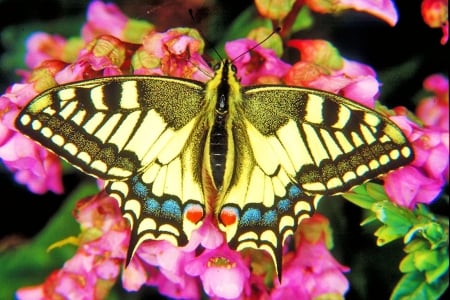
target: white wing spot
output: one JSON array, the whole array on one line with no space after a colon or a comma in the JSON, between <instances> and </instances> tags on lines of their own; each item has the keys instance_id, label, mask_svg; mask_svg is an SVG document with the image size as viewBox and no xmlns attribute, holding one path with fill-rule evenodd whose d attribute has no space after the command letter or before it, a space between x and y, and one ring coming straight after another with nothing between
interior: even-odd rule
<instances>
[{"instance_id":1,"label":"white wing spot","mask_svg":"<svg viewBox=\"0 0 450 300\"><path fill-rule=\"evenodd\" d=\"M54 135L51 139L51 141L55 144L59 146L63 146L65 141L63 137L60 135Z\"/></svg>"},{"instance_id":2,"label":"white wing spot","mask_svg":"<svg viewBox=\"0 0 450 300\"><path fill-rule=\"evenodd\" d=\"M350 119L351 113L350 109L343 105L339 105L338 116L337 114L337 119L336 123L331 126L334 128L341 129L345 127L349 119Z\"/></svg>"},{"instance_id":3,"label":"white wing spot","mask_svg":"<svg viewBox=\"0 0 450 300\"><path fill-rule=\"evenodd\" d=\"M381 165L385 165L389 163L390 161L389 156L385 154L384 154L380 156L379 161ZM397 150L397 154L399 154L398 152Z\"/></svg>"},{"instance_id":4,"label":"white wing spot","mask_svg":"<svg viewBox=\"0 0 450 300\"><path fill-rule=\"evenodd\" d=\"M22 125L27 126L31 121L31 117L27 114L25 115L23 115L20 120L21 124L24 124Z\"/></svg>"},{"instance_id":5,"label":"white wing spot","mask_svg":"<svg viewBox=\"0 0 450 300\"><path fill-rule=\"evenodd\" d=\"M370 169L374 170L378 168L379 168L380 165L378 161L376 160L371 160L368 165L369 165Z\"/></svg>"},{"instance_id":6,"label":"white wing spot","mask_svg":"<svg viewBox=\"0 0 450 300\"><path fill-rule=\"evenodd\" d=\"M32 129L38 131L36 130L40 130L42 126L42 123L38 120L33 120L31 124L32 125Z\"/></svg>"},{"instance_id":7,"label":"white wing spot","mask_svg":"<svg viewBox=\"0 0 450 300\"><path fill-rule=\"evenodd\" d=\"M41 129L41 131L42 135L46 137L46 138L50 138L53 134L53 132L49 127L45 127Z\"/></svg>"},{"instance_id":8,"label":"white wing spot","mask_svg":"<svg viewBox=\"0 0 450 300\"><path fill-rule=\"evenodd\" d=\"M97 110L101 110L106 111L108 110L108 106L104 104L104 94L103 89L104 87L100 85L100 86L95 87L90 90L90 95L92 102L92 103L96 109Z\"/></svg>"},{"instance_id":9,"label":"white wing spot","mask_svg":"<svg viewBox=\"0 0 450 300\"><path fill-rule=\"evenodd\" d=\"M77 157L88 165L91 163L92 158L88 153L83 151L83 152L78 153Z\"/></svg>"},{"instance_id":10,"label":"white wing spot","mask_svg":"<svg viewBox=\"0 0 450 300\"><path fill-rule=\"evenodd\" d=\"M68 152L73 156L75 156L77 154L78 150L77 146L75 144L71 143L67 143L63 146L63 150L64 149Z\"/></svg>"},{"instance_id":11,"label":"white wing spot","mask_svg":"<svg viewBox=\"0 0 450 300\"><path fill-rule=\"evenodd\" d=\"M389 157L394 160L398 159L400 157L400 153L399 150L395 149L393 150L389 153Z\"/></svg>"},{"instance_id":12,"label":"white wing spot","mask_svg":"<svg viewBox=\"0 0 450 300\"><path fill-rule=\"evenodd\" d=\"M356 170L356 174L361 177L366 173L370 170L369 169L366 165L360 165Z\"/></svg>"}]
</instances>

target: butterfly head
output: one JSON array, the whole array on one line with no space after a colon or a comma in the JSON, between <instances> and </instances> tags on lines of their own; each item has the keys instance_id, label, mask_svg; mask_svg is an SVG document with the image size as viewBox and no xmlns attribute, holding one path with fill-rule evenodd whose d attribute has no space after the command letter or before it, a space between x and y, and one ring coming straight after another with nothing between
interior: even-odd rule
<instances>
[{"instance_id":1,"label":"butterfly head","mask_svg":"<svg viewBox=\"0 0 450 300\"><path fill-rule=\"evenodd\" d=\"M237 70L235 64L234 66L230 60L223 60L215 65L214 68L215 73L212 79L207 83L206 94L207 103L211 104L209 111L214 112L210 115L215 115L224 116L228 114L233 114L236 110L236 104L240 103L242 98L239 81L236 75Z\"/></svg>"}]
</instances>

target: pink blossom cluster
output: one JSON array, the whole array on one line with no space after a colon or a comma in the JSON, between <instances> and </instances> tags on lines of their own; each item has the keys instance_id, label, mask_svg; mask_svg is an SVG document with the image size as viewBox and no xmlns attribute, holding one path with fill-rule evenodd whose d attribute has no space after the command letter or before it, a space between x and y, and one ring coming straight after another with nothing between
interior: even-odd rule
<instances>
[{"instance_id":1,"label":"pink blossom cluster","mask_svg":"<svg viewBox=\"0 0 450 300\"><path fill-rule=\"evenodd\" d=\"M421 100L417 106L416 115L421 122L421 126L409 120L403 107L396 108L397 116L390 117L403 131L412 145L415 153L415 160L409 165L386 175L385 180L385 189L391 200L402 206L412 209L419 203L429 204L437 198L449 179L449 93L448 78L440 74L433 74L424 80L424 89L430 92L430 96Z\"/></svg>"},{"instance_id":2,"label":"pink blossom cluster","mask_svg":"<svg viewBox=\"0 0 450 300\"><path fill-rule=\"evenodd\" d=\"M284 249L282 282L279 282L269 256L262 252L245 251L239 252L230 249L211 218L207 217L202 226L194 232L187 246L178 248L165 241L148 241L140 245L128 266L124 267L129 235L129 230L115 201L102 192L90 199L80 201L74 216L82 226L77 253L61 269L52 273L42 285L20 289L17 294L18 299L103 299L115 281L121 275L123 287L134 292L145 285L158 287L161 294L180 299L200 299L203 293L214 299L278 299L295 297L299 300L345 294L348 289L348 282L344 275L348 268L338 263L330 254L327 242L330 238L328 219L317 214L301 224L295 236L295 249ZM0 158L15 175L17 181L27 185L32 192L43 193L47 191L62 192L60 161L56 156L18 133L14 126L14 121L18 113L34 96L51 87L64 83L113 75L132 74L175 76L203 81L211 77L211 70L202 58L203 42L194 29L176 28L162 33L154 31L150 24L139 23L127 17L113 4L94 1L88 7L87 21L81 32L81 38L75 43L64 38L43 33L36 33L28 39L26 62L31 71L22 72L24 82L12 85L0 99ZM373 108L379 92L379 84L374 70L369 66L342 58L332 45L322 40L291 40L288 45L301 52L301 60L291 65L278 58L274 51L260 47L254 48L255 42L247 38L227 43L225 49L229 57L240 57L235 62L242 85L273 82L316 88L339 94ZM448 81L440 75L426 79L425 87L434 94L420 104L417 113L424 125L420 126L412 122L398 109L398 116L392 117L403 129L414 147L416 159L413 165L386 176L386 188L394 201L411 208L418 202L428 203L436 197L448 176ZM350 8L371 13L392 25L396 22L397 16L392 1L338 1L340 10ZM337 9L325 6L327 1L305 1L312 9L322 12ZM400 192L389 188L389 184L403 187Z\"/></svg>"}]
</instances>

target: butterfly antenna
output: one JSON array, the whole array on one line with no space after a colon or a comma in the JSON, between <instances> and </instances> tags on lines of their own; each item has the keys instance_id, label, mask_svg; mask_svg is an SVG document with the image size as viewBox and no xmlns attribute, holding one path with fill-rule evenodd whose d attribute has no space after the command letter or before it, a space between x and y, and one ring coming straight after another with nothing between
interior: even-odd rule
<instances>
[{"instance_id":1,"label":"butterfly antenna","mask_svg":"<svg viewBox=\"0 0 450 300\"><path fill-rule=\"evenodd\" d=\"M244 55L250 52L256 48L260 46L269 39L275 34L280 32L281 31L281 27L277 27L276 29L261 41L259 42L255 45L246 51L242 53L233 59L231 62L233 62L235 61Z\"/></svg>"}]
</instances>

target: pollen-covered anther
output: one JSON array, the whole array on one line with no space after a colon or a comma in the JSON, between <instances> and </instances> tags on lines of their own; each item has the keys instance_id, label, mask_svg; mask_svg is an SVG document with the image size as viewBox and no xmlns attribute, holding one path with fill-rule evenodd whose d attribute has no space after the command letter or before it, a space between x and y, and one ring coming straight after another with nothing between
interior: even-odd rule
<instances>
[{"instance_id":1,"label":"pollen-covered anther","mask_svg":"<svg viewBox=\"0 0 450 300\"><path fill-rule=\"evenodd\" d=\"M219 267L229 269L235 268L237 263L229 261L227 258L223 257L213 257L208 260L207 267Z\"/></svg>"}]
</instances>

